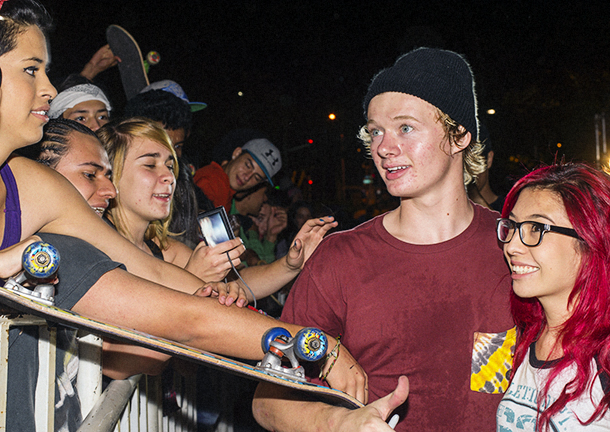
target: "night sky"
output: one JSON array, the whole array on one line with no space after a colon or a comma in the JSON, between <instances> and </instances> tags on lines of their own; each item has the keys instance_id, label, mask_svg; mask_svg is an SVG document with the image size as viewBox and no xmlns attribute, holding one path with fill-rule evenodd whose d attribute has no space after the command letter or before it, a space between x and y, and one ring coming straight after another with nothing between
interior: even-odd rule
<instances>
[{"instance_id":1,"label":"night sky","mask_svg":"<svg viewBox=\"0 0 610 432\"><path fill-rule=\"evenodd\" d=\"M473 68L479 100L479 117L488 126L497 160L491 176L499 190L508 186L508 178L541 161L550 162L556 157L595 162L594 115L610 109L610 2L596 1L566 3L533 1L398 2L190 1L119 1L45 0L57 26L51 37L52 58L51 79L58 84L69 73L79 71L93 53L105 43L105 28L112 23L123 26L137 39L144 54L153 49L161 54L161 62L150 70L150 82L170 78L181 84L191 100L207 102L209 107L194 115L196 126L186 151L194 161L207 162L212 147L227 133L237 128L253 128L263 131L283 151L287 173L304 170L316 185L332 191L343 160L347 184L360 184L367 166L355 134L364 122L361 103L372 76L383 67L390 66L399 55L421 45L455 50L465 56ZM109 89L118 113L124 102L118 70L114 68L99 76L100 83ZM338 118L332 123L327 117L332 111ZM497 111L492 117L485 112L491 107ZM319 198L330 199L332 195L320 192Z\"/></svg>"}]
</instances>

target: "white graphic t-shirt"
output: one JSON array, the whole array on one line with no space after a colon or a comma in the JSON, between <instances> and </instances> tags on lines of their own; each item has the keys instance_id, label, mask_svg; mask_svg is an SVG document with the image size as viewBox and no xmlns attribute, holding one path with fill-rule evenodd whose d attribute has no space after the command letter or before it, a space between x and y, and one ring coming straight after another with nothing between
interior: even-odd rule
<instances>
[{"instance_id":1,"label":"white graphic t-shirt","mask_svg":"<svg viewBox=\"0 0 610 432\"><path fill-rule=\"evenodd\" d=\"M552 368L558 361L557 360L546 362L537 359L535 353L535 344L531 344L525 360L519 367L497 410L497 432L533 432L538 430L536 427L538 395L543 389ZM584 431L590 432L599 431L610 431L610 416L608 412L600 419L586 426L582 425L578 419L586 421L590 418L603 395L609 392L608 377L605 373L596 378L597 366L596 362L592 360L591 365L593 378L585 392L579 399L570 402L558 413L552 417L550 424L550 430L571 432ZM576 366L568 368L559 376L555 379L549 391L546 403L541 405L542 409L549 406L557 399L566 383L575 376Z\"/></svg>"}]
</instances>

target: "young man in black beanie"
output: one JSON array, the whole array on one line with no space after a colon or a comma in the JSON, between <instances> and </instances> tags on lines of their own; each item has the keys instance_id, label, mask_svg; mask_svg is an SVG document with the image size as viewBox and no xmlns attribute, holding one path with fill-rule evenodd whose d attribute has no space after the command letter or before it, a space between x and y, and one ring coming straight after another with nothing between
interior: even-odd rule
<instances>
[{"instance_id":1,"label":"young man in black beanie","mask_svg":"<svg viewBox=\"0 0 610 432\"><path fill-rule=\"evenodd\" d=\"M480 153L473 75L467 62L455 52L421 48L400 57L393 66L376 74L363 101L367 122L359 133L390 193L402 199L399 208L350 230L329 236L313 254L292 289L281 319L319 327L334 335L342 335L341 340L367 372L370 405L354 412L317 402L301 402L296 395L261 384L253 407L258 421L266 428L276 430L391 430L384 422L393 410L401 416L396 431L486 431L495 429L495 410L501 398L501 393L507 386L506 371L489 365L505 363L491 356L501 356L502 334L513 326L508 307L510 277L495 235L496 213L470 202L464 186L485 168ZM399 376L407 375L408 385L403 378L396 387Z\"/></svg>"}]
</instances>

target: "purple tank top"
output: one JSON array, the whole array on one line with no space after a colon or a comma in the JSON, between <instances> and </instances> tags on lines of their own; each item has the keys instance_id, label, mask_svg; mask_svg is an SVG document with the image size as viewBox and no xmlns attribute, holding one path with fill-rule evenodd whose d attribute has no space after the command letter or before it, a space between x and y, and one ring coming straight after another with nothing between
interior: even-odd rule
<instances>
[{"instance_id":1,"label":"purple tank top","mask_svg":"<svg viewBox=\"0 0 610 432\"><path fill-rule=\"evenodd\" d=\"M15 179L9 165L5 161L5 163L0 170L0 175L6 188L5 221L5 226L3 240L0 246L0 250L7 248L19 242L21 237L21 213L19 197L17 186Z\"/></svg>"}]
</instances>

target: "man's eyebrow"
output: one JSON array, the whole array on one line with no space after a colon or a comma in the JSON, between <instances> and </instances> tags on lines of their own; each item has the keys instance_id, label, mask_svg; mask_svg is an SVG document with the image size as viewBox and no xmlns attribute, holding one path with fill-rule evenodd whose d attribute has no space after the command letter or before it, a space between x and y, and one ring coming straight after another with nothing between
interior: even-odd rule
<instances>
[{"instance_id":1,"label":"man's eyebrow","mask_svg":"<svg viewBox=\"0 0 610 432\"><path fill-rule=\"evenodd\" d=\"M416 118L410 115L399 115L394 117L391 119L395 121L398 120L405 120L418 121ZM373 119L369 119L366 124L365 126L367 127L371 124L376 124L376 121Z\"/></svg>"},{"instance_id":2,"label":"man's eyebrow","mask_svg":"<svg viewBox=\"0 0 610 432\"><path fill-rule=\"evenodd\" d=\"M75 113L89 113L92 111L89 109L80 109L78 110L72 111L73 115ZM108 113L108 110L104 108L105 109L100 109L95 111L96 114L99 113L105 112Z\"/></svg>"},{"instance_id":3,"label":"man's eyebrow","mask_svg":"<svg viewBox=\"0 0 610 432\"><path fill-rule=\"evenodd\" d=\"M85 162L78 165L78 166L82 167L83 166L90 166L99 170L103 170L106 169L102 166L94 162Z\"/></svg>"}]
</instances>

